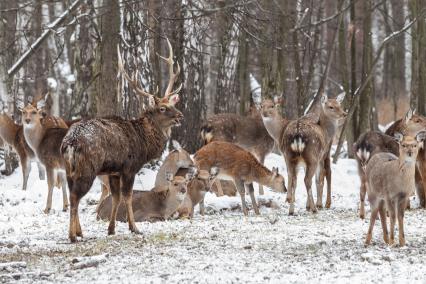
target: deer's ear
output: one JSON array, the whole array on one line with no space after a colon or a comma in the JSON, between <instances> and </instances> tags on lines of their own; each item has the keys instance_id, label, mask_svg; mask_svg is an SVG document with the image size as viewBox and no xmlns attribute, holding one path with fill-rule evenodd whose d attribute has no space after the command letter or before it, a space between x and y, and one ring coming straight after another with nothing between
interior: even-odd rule
<instances>
[{"instance_id":1,"label":"deer's ear","mask_svg":"<svg viewBox=\"0 0 426 284\"><path fill-rule=\"evenodd\" d=\"M169 103L174 106L175 105L180 101L180 99L179 94L175 94L169 97Z\"/></svg>"},{"instance_id":2,"label":"deer's ear","mask_svg":"<svg viewBox=\"0 0 426 284\"><path fill-rule=\"evenodd\" d=\"M173 175L171 172L166 172L166 180L170 182L172 181L174 176Z\"/></svg>"},{"instance_id":3,"label":"deer's ear","mask_svg":"<svg viewBox=\"0 0 426 284\"><path fill-rule=\"evenodd\" d=\"M185 175L185 177L186 181L190 181L194 179L195 175L193 173L189 172Z\"/></svg>"},{"instance_id":4,"label":"deer's ear","mask_svg":"<svg viewBox=\"0 0 426 284\"><path fill-rule=\"evenodd\" d=\"M274 104L280 104L280 106L283 102L283 95L277 96L277 95L273 97L273 100Z\"/></svg>"},{"instance_id":5,"label":"deer's ear","mask_svg":"<svg viewBox=\"0 0 426 284\"><path fill-rule=\"evenodd\" d=\"M346 93L342 92L344 93L339 94L336 98L336 101L340 104L342 103L345 97Z\"/></svg>"},{"instance_id":6,"label":"deer's ear","mask_svg":"<svg viewBox=\"0 0 426 284\"><path fill-rule=\"evenodd\" d=\"M324 105L328 100L328 99L327 95L323 94L321 98L321 104Z\"/></svg>"},{"instance_id":7,"label":"deer's ear","mask_svg":"<svg viewBox=\"0 0 426 284\"><path fill-rule=\"evenodd\" d=\"M410 119L411 121L412 116L413 116L415 111L414 110L410 108L407 112L405 116L405 119L404 117L406 124Z\"/></svg>"},{"instance_id":8,"label":"deer's ear","mask_svg":"<svg viewBox=\"0 0 426 284\"><path fill-rule=\"evenodd\" d=\"M277 167L273 167L272 170L273 176L275 176L273 177L278 176L279 172L278 174L278 168Z\"/></svg>"},{"instance_id":9,"label":"deer's ear","mask_svg":"<svg viewBox=\"0 0 426 284\"><path fill-rule=\"evenodd\" d=\"M41 109L45 107L46 103L45 104L45 99L42 99L37 102L37 107L36 105L37 109Z\"/></svg>"},{"instance_id":10,"label":"deer's ear","mask_svg":"<svg viewBox=\"0 0 426 284\"><path fill-rule=\"evenodd\" d=\"M426 131L422 131L418 133L417 132L416 139L419 142L417 143L422 143L426 138Z\"/></svg>"},{"instance_id":11,"label":"deer's ear","mask_svg":"<svg viewBox=\"0 0 426 284\"><path fill-rule=\"evenodd\" d=\"M18 109L18 110L22 112L25 106L24 102L22 101L17 101L16 105Z\"/></svg>"},{"instance_id":12,"label":"deer's ear","mask_svg":"<svg viewBox=\"0 0 426 284\"><path fill-rule=\"evenodd\" d=\"M401 143L401 142L403 139L403 135L401 133L397 132L394 134L394 136L395 140L399 143Z\"/></svg>"}]
</instances>

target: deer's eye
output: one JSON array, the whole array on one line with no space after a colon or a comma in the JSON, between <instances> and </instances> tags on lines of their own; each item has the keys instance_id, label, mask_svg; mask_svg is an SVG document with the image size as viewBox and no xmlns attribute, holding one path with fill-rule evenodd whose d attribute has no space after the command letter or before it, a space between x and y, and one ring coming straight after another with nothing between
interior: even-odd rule
<instances>
[{"instance_id":1,"label":"deer's eye","mask_svg":"<svg viewBox=\"0 0 426 284\"><path fill-rule=\"evenodd\" d=\"M329 106L329 109L334 109L334 107L333 106Z\"/></svg>"},{"instance_id":2,"label":"deer's eye","mask_svg":"<svg viewBox=\"0 0 426 284\"><path fill-rule=\"evenodd\" d=\"M166 110L166 108L164 107L160 107L160 112L165 112Z\"/></svg>"},{"instance_id":3,"label":"deer's eye","mask_svg":"<svg viewBox=\"0 0 426 284\"><path fill-rule=\"evenodd\" d=\"M32 111L32 113L34 116L37 112L36 111Z\"/></svg>"}]
</instances>

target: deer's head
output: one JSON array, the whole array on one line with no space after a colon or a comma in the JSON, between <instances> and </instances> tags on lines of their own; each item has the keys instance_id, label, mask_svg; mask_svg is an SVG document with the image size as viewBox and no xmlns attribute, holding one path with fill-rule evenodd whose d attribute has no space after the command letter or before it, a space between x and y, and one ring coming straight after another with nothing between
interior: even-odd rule
<instances>
[{"instance_id":1,"label":"deer's head","mask_svg":"<svg viewBox=\"0 0 426 284\"><path fill-rule=\"evenodd\" d=\"M177 89L173 90L173 87L177 79L180 72L180 67L178 63L177 66L176 73L174 69L173 50L168 38L167 40L169 51L169 56L166 58L159 55L161 59L165 60L169 67L169 81L163 97L158 97L145 91L138 81L139 75L137 71L130 76L126 73L120 53L118 48L118 66L121 73L131 86L136 93L142 96L148 97L149 101L149 108L155 119L161 128L169 132L171 127L180 125L181 120L183 119L183 115L175 106L179 101L179 92L182 87L182 83Z\"/></svg>"},{"instance_id":2,"label":"deer's head","mask_svg":"<svg viewBox=\"0 0 426 284\"><path fill-rule=\"evenodd\" d=\"M322 95L321 100L322 111L325 116L336 121L338 121L346 118L347 114L347 113L343 108L341 104L344 98L345 94L341 94L336 97L336 98L332 99L328 99L327 95Z\"/></svg>"},{"instance_id":3,"label":"deer's head","mask_svg":"<svg viewBox=\"0 0 426 284\"><path fill-rule=\"evenodd\" d=\"M420 131L415 137L409 136L405 136L398 132L394 135L396 141L398 142L399 146L400 159L404 160L406 162L415 162L420 148L421 148L426 137L426 131Z\"/></svg>"}]
</instances>

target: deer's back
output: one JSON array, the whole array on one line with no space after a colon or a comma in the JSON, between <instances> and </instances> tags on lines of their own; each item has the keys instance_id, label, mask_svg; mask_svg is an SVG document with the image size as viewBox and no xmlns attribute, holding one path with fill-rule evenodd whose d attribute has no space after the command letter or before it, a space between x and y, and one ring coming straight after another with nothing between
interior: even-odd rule
<instances>
[{"instance_id":1,"label":"deer's back","mask_svg":"<svg viewBox=\"0 0 426 284\"><path fill-rule=\"evenodd\" d=\"M212 136L211 141L223 141L236 144L246 149L261 146L270 149L269 152L272 151L274 141L269 135L263 123L260 115L256 114L248 116L243 116L231 113L224 113L215 115L209 118L206 124L207 128L211 129Z\"/></svg>"},{"instance_id":2,"label":"deer's back","mask_svg":"<svg viewBox=\"0 0 426 284\"><path fill-rule=\"evenodd\" d=\"M135 121L125 120L119 117L111 117L107 118L97 118L79 122L72 125L68 133L63 140L62 149L64 153L68 147L72 148L79 161L79 165L85 167L79 171L93 171L97 174L104 173L119 172L123 170L127 170L131 172L137 172L143 165L151 160L160 156L165 146L165 137L157 127L149 119L145 118Z\"/></svg>"}]
</instances>

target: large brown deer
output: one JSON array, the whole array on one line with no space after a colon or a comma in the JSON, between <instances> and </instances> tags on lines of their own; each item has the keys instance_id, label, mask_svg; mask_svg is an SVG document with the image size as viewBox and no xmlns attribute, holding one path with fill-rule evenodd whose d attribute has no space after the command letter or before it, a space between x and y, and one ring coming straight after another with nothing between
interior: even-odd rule
<instances>
[{"instance_id":1,"label":"large brown deer","mask_svg":"<svg viewBox=\"0 0 426 284\"><path fill-rule=\"evenodd\" d=\"M22 189L25 190L27 189L28 178L31 170L31 162L37 160L33 151L28 145L25 140L23 130L23 126L15 123L11 117L2 109L0 115L0 136L3 141L12 147L17 154L18 154L22 170L23 181L22 184ZM41 180L45 179L45 173L44 168L37 161L39 176Z\"/></svg>"},{"instance_id":2,"label":"large brown deer","mask_svg":"<svg viewBox=\"0 0 426 284\"><path fill-rule=\"evenodd\" d=\"M384 152L392 153L397 156L399 155L399 147L397 142L393 137L397 132L409 135L414 135L418 132L425 129L426 123L425 119L417 115L416 116L412 110L409 110L403 119L398 120L387 129L385 133L382 133L378 131L369 131L361 135L354 144L353 147L358 166L358 173L361 181L360 192L360 218L365 219L365 198L367 190L367 179L365 173L364 168L368 161L374 154ZM423 207L425 201L423 189L421 182L420 172L416 168L416 186L417 194L419 198L421 206Z\"/></svg>"},{"instance_id":3,"label":"large brown deer","mask_svg":"<svg viewBox=\"0 0 426 284\"><path fill-rule=\"evenodd\" d=\"M63 211L67 210L69 205L67 196L65 170L64 162L60 150L60 146L63 138L67 132L68 128L62 119L49 116L46 115L43 109L44 105L44 101L43 99L38 102L36 107L30 104L29 104L23 108L21 104L20 107L22 114L23 131L25 139L37 158L44 166L46 171L48 186L48 191L46 207L44 211L47 214L51 210L53 189L56 184L62 188L63 202Z\"/></svg>"},{"instance_id":4,"label":"large brown deer","mask_svg":"<svg viewBox=\"0 0 426 284\"><path fill-rule=\"evenodd\" d=\"M283 121L276 116L272 116L266 111L262 111L262 115L265 126L270 134L278 144L280 151L284 155L287 167L288 175L288 185L289 191L287 196L287 200L290 204L289 211L290 215L294 214L295 191L297 182L297 169L300 164L305 167L305 176L304 180L307 192L307 200L306 209L316 213L318 207L322 207L322 183L324 175L327 177L327 192L326 207L329 208L331 204L331 179L330 152L331 144L339 126L339 122L346 117L347 113L343 109L341 105L344 96L340 95L335 99L329 99L324 94L321 99L320 111L318 117L309 114L296 120L288 122ZM317 173L316 185L317 183L317 206L314 203L312 191L312 179Z\"/></svg>"},{"instance_id":5,"label":"large brown deer","mask_svg":"<svg viewBox=\"0 0 426 284\"><path fill-rule=\"evenodd\" d=\"M119 117L97 118L79 122L71 126L69 131L63 140L61 151L66 161L67 178L70 191L70 199L71 205L69 235L71 242L75 242L77 236L83 237L78 212L79 201L89 191L96 176L104 174L109 176L109 181L112 198L112 210L107 234L115 234L115 224L118 206L123 194L130 232L140 233L135 224L132 206L132 191L135 176L142 166L153 159L159 158L164 150L167 141L170 137L172 127L178 125L183 117L182 113L174 107L179 98L178 94L179 88L173 92L173 87L180 71L179 64L175 74L172 47L168 40L169 56L166 60L169 66L170 79L163 98L158 98L144 91L138 84L138 76L137 72L130 77L124 70L122 60L119 54L119 68L122 74L139 95L149 97L151 103L149 108L145 110L138 119L128 120Z\"/></svg>"},{"instance_id":6,"label":"large brown deer","mask_svg":"<svg viewBox=\"0 0 426 284\"><path fill-rule=\"evenodd\" d=\"M248 215L248 211L245 202L245 186L247 186L255 213L260 214L254 194L253 182L269 187L279 192L286 192L284 178L278 172L278 168L271 171L265 167L249 152L234 144L227 142L214 141L209 143L196 152L194 159L196 165L199 170L203 170L210 171L212 167L216 167L220 170L217 179L230 180L234 182L240 195L243 209L244 215Z\"/></svg>"},{"instance_id":7,"label":"large brown deer","mask_svg":"<svg viewBox=\"0 0 426 284\"><path fill-rule=\"evenodd\" d=\"M229 142L237 145L250 152L264 165L266 155L272 152L274 145L274 141L269 135L263 124L261 115L255 108L247 117L232 113L224 113L211 116L202 126L200 134L204 144L214 141L220 141ZM263 186L259 184L259 193L264 194ZM219 194L224 194L219 185L217 183Z\"/></svg>"},{"instance_id":8,"label":"large brown deer","mask_svg":"<svg viewBox=\"0 0 426 284\"><path fill-rule=\"evenodd\" d=\"M166 177L167 185L156 186L150 191L133 191L132 204L135 222L148 221L161 221L169 219L175 214L184 199L188 183L192 178L191 174L188 173L185 177L179 176L175 176L171 173L166 173ZM99 217L103 220L110 220L113 206L113 198L110 194L101 204L99 210ZM118 207L116 220L125 222L127 218L127 214L125 202L121 201Z\"/></svg>"},{"instance_id":9,"label":"large brown deer","mask_svg":"<svg viewBox=\"0 0 426 284\"><path fill-rule=\"evenodd\" d=\"M365 243L366 246L371 243L373 228L378 214L380 214L383 232L383 238L385 242L391 245L394 243L394 229L397 217L399 228L399 246L405 246L404 226L403 224L404 214L409 196L414 193L415 185L415 177L416 159L420 148L426 137L426 132L423 131L417 134L415 138L398 133L394 134L399 144L399 157L391 153L378 153L371 157L366 166L366 173L368 181L368 198L371 208L370 224ZM386 209L388 210L390 218L390 239L388 236L386 217Z\"/></svg>"}]
</instances>

